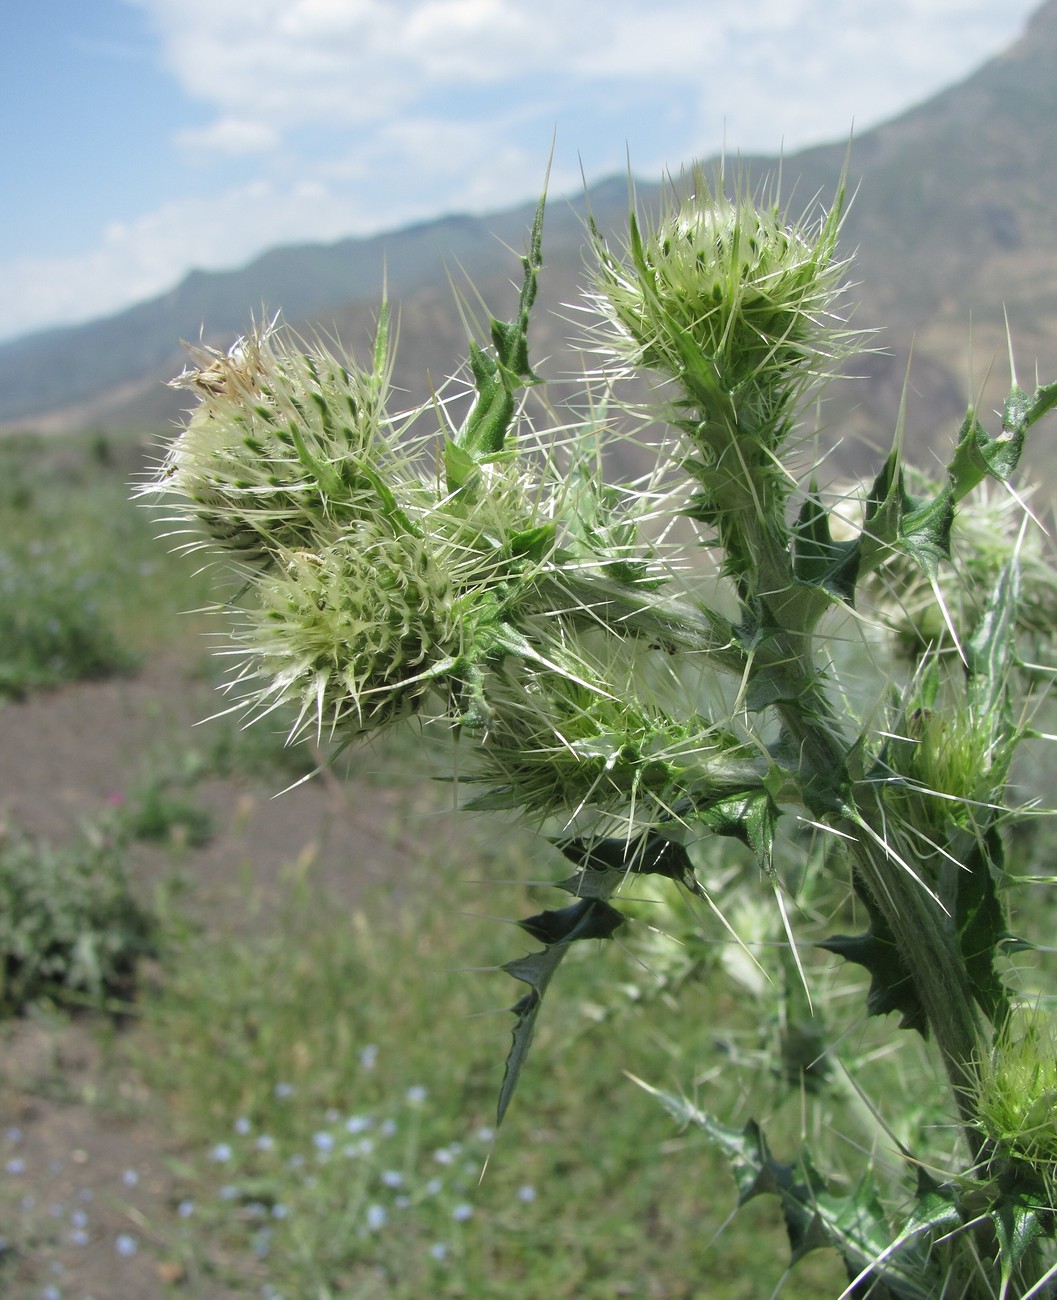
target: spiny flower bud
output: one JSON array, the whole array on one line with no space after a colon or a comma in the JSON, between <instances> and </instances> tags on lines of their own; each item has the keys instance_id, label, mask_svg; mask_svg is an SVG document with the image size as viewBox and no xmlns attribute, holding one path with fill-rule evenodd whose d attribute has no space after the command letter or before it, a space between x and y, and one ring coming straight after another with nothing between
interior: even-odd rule
<instances>
[{"instance_id":1,"label":"spiny flower bud","mask_svg":"<svg viewBox=\"0 0 1057 1300\"><path fill-rule=\"evenodd\" d=\"M989 1057L980 1067L976 1107L981 1129L1004 1153L1029 1164L1053 1186L1057 1181L1057 1030L1052 1017L1040 1010L1022 1012L1000 1035Z\"/></svg>"},{"instance_id":2,"label":"spiny flower bud","mask_svg":"<svg viewBox=\"0 0 1057 1300\"><path fill-rule=\"evenodd\" d=\"M783 405L840 352L847 332L830 318L844 266L834 259L840 205L834 207L813 236L803 224L789 225L777 207L759 208L745 195L713 194L701 169L692 172L690 193L675 196L655 228L643 232L633 217L626 260L618 260L596 233L597 272L594 304L603 321L600 333L610 348L632 366L656 370L678 382L699 418L735 424L758 436L779 432Z\"/></svg>"},{"instance_id":3,"label":"spiny flower bud","mask_svg":"<svg viewBox=\"0 0 1057 1300\"><path fill-rule=\"evenodd\" d=\"M570 641L564 653L553 646L546 652L552 667L511 662L490 676L484 690L494 718L480 748L474 780L491 786L471 807L518 809L545 817L558 816L567 825L584 815L614 820L605 833L624 833L640 819L644 825L692 802L701 807L735 793L759 788L761 779L755 756L733 736L696 714L679 719L641 698L647 687L643 671L616 687L604 667L572 653Z\"/></svg>"},{"instance_id":4,"label":"spiny flower bud","mask_svg":"<svg viewBox=\"0 0 1057 1300\"><path fill-rule=\"evenodd\" d=\"M462 653L465 630L451 570L422 538L396 535L365 525L319 553L291 552L279 569L263 578L258 587L259 608L250 612L238 638L249 653L248 665L232 685L263 679L264 685L247 700L247 708L261 711L280 703L292 703L299 707L299 726L330 736L371 730L416 711L436 681Z\"/></svg>"}]
</instances>

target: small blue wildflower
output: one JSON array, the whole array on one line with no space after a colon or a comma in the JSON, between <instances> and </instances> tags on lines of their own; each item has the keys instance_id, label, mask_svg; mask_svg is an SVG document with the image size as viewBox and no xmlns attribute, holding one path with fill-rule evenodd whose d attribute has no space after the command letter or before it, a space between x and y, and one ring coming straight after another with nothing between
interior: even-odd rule
<instances>
[{"instance_id":1,"label":"small blue wildflower","mask_svg":"<svg viewBox=\"0 0 1057 1300\"><path fill-rule=\"evenodd\" d=\"M285 1082L280 1082L275 1085L274 1092L274 1096L278 1099L287 1099L293 1096L295 1090L292 1084Z\"/></svg>"},{"instance_id":2,"label":"small blue wildflower","mask_svg":"<svg viewBox=\"0 0 1057 1300\"><path fill-rule=\"evenodd\" d=\"M323 1130L315 1133L312 1139L313 1145L320 1154L328 1154L334 1149L334 1137L330 1132Z\"/></svg>"},{"instance_id":3,"label":"small blue wildflower","mask_svg":"<svg viewBox=\"0 0 1057 1300\"><path fill-rule=\"evenodd\" d=\"M136 1255L138 1248L138 1240L135 1235L128 1233L120 1233L115 1240L115 1248L118 1254L126 1258L130 1258Z\"/></svg>"},{"instance_id":4,"label":"small blue wildflower","mask_svg":"<svg viewBox=\"0 0 1057 1300\"><path fill-rule=\"evenodd\" d=\"M265 1258L270 1253L272 1237L272 1233L270 1228L261 1228L255 1233L252 1244L252 1248L255 1255L259 1258Z\"/></svg>"},{"instance_id":5,"label":"small blue wildflower","mask_svg":"<svg viewBox=\"0 0 1057 1300\"><path fill-rule=\"evenodd\" d=\"M180 1218L186 1219L191 1217L194 1212L195 1207L193 1201L189 1199L183 1199L177 1207L177 1213Z\"/></svg>"},{"instance_id":6,"label":"small blue wildflower","mask_svg":"<svg viewBox=\"0 0 1057 1300\"><path fill-rule=\"evenodd\" d=\"M239 1190L237 1186L228 1184L221 1187L218 1194L221 1200L227 1202L236 1200L239 1195Z\"/></svg>"},{"instance_id":7,"label":"small blue wildflower","mask_svg":"<svg viewBox=\"0 0 1057 1300\"><path fill-rule=\"evenodd\" d=\"M225 1163L231 1160L233 1154L231 1146L227 1143L222 1142L217 1144L211 1149L210 1158L217 1163Z\"/></svg>"},{"instance_id":8,"label":"small blue wildflower","mask_svg":"<svg viewBox=\"0 0 1057 1300\"><path fill-rule=\"evenodd\" d=\"M495 1136L495 1129L489 1126L481 1126L476 1130L475 1137L483 1144L491 1143Z\"/></svg>"},{"instance_id":9,"label":"small blue wildflower","mask_svg":"<svg viewBox=\"0 0 1057 1300\"><path fill-rule=\"evenodd\" d=\"M388 1212L384 1206L377 1204L372 1204L367 1208L366 1215L367 1226L370 1231L379 1231L386 1223L388 1219Z\"/></svg>"},{"instance_id":10,"label":"small blue wildflower","mask_svg":"<svg viewBox=\"0 0 1057 1300\"><path fill-rule=\"evenodd\" d=\"M272 1150L275 1145L275 1139L269 1134L265 1133L258 1136L255 1144L257 1149L263 1152Z\"/></svg>"},{"instance_id":11,"label":"small blue wildflower","mask_svg":"<svg viewBox=\"0 0 1057 1300\"><path fill-rule=\"evenodd\" d=\"M22 1158L16 1157L8 1160L5 1166L6 1172L10 1175L21 1175L25 1170L25 1162Z\"/></svg>"},{"instance_id":12,"label":"small blue wildflower","mask_svg":"<svg viewBox=\"0 0 1057 1300\"><path fill-rule=\"evenodd\" d=\"M70 1215L70 1222L72 1227L78 1229L87 1228L88 1218L84 1210L74 1210Z\"/></svg>"},{"instance_id":13,"label":"small blue wildflower","mask_svg":"<svg viewBox=\"0 0 1057 1300\"><path fill-rule=\"evenodd\" d=\"M294 1153L286 1161L287 1168L294 1170L303 1167L305 1160L303 1153Z\"/></svg>"},{"instance_id":14,"label":"small blue wildflower","mask_svg":"<svg viewBox=\"0 0 1057 1300\"><path fill-rule=\"evenodd\" d=\"M129 1188L133 1188L137 1186L139 1182L139 1173L133 1169L129 1168L122 1173L122 1182L125 1187ZM225 1159L230 1157L230 1150L229 1148L227 1156L221 1157L214 1155L214 1158L221 1159ZM215 1153L219 1148L214 1148Z\"/></svg>"},{"instance_id":15,"label":"small blue wildflower","mask_svg":"<svg viewBox=\"0 0 1057 1300\"><path fill-rule=\"evenodd\" d=\"M250 1119L245 1116L240 1116L235 1120L234 1129L237 1134L244 1137L250 1133L252 1126Z\"/></svg>"},{"instance_id":16,"label":"small blue wildflower","mask_svg":"<svg viewBox=\"0 0 1057 1300\"><path fill-rule=\"evenodd\" d=\"M383 1121L379 1128L379 1132L384 1136L391 1136L397 1132L398 1125L394 1119L390 1118Z\"/></svg>"},{"instance_id":17,"label":"small blue wildflower","mask_svg":"<svg viewBox=\"0 0 1057 1300\"><path fill-rule=\"evenodd\" d=\"M429 1252L432 1258L439 1262L447 1258L450 1251L449 1244L442 1242L436 1242L430 1245Z\"/></svg>"},{"instance_id":18,"label":"small blue wildflower","mask_svg":"<svg viewBox=\"0 0 1057 1300\"><path fill-rule=\"evenodd\" d=\"M61 1300L61 1294L58 1288L51 1285L44 1287L41 1293L41 1300Z\"/></svg>"},{"instance_id":19,"label":"small blue wildflower","mask_svg":"<svg viewBox=\"0 0 1057 1300\"><path fill-rule=\"evenodd\" d=\"M336 1124L340 1118L340 1112L334 1108L330 1108L325 1112L324 1117L325 1121L329 1124Z\"/></svg>"},{"instance_id":20,"label":"small blue wildflower","mask_svg":"<svg viewBox=\"0 0 1057 1300\"><path fill-rule=\"evenodd\" d=\"M17 1126L10 1126L5 1131L5 1136L7 1140L13 1144L19 1144L23 1139L23 1131Z\"/></svg>"},{"instance_id":21,"label":"small blue wildflower","mask_svg":"<svg viewBox=\"0 0 1057 1300\"><path fill-rule=\"evenodd\" d=\"M439 1148L434 1153L434 1160L443 1165L451 1165L454 1161L454 1154L452 1150L448 1148Z\"/></svg>"},{"instance_id":22,"label":"small blue wildflower","mask_svg":"<svg viewBox=\"0 0 1057 1300\"><path fill-rule=\"evenodd\" d=\"M381 1180L384 1185L389 1188L394 1189L402 1186L404 1181L403 1176L398 1170L384 1170L381 1175Z\"/></svg>"},{"instance_id":23,"label":"small blue wildflower","mask_svg":"<svg viewBox=\"0 0 1057 1300\"><path fill-rule=\"evenodd\" d=\"M458 1222L464 1222L473 1217L474 1211L474 1207L466 1202L461 1202L455 1206L452 1212L452 1217Z\"/></svg>"},{"instance_id":24,"label":"small blue wildflower","mask_svg":"<svg viewBox=\"0 0 1057 1300\"><path fill-rule=\"evenodd\" d=\"M405 1096L408 1102L414 1104L423 1102L428 1096L428 1092L425 1086L421 1085L413 1085L407 1089Z\"/></svg>"},{"instance_id":25,"label":"small blue wildflower","mask_svg":"<svg viewBox=\"0 0 1057 1300\"><path fill-rule=\"evenodd\" d=\"M70 1244L76 1247L84 1247L88 1245L90 1239L89 1234L86 1230L80 1228L71 1230L69 1234L69 1240Z\"/></svg>"},{"instance_id":26,"label":"small blue wildflower","mask_svg":"<svg viewBox=\"0 0 1057 1300\"><path fill-rule=\"evenodd\" d=\"M530 1185L523 1185L518 1190L517 1195L519 1200L524 1203L530 1203L535 1200L537 1194L535 1188Z\"/></svg>"},{"instance_id":27,"label":"small blue wildflower","mask_svg":"<svg viewBox=\"0 0 1057 1300\"><path fill-rule=\"evenodd\" d=\"M289 1207L282 1202L276 1202L271 1209L272 1218L276 1220L283 1220L289 1215Z\"/></svg>"},{"instance_id":28,"label":"small blue wildflower","mask_svg":"<svg viewBox=\"0 0 1057 1300\"><path fill-rule=\"evenodd\" d=\"M425 1185L424 1189L427 1195L438 1195L443 1188L443 1181L439 1178L431 1178Z\"/></svg>"},{"instance_id":29,"label":"small blue wildflower","mask_svg":"<svg viewBox=\"0 0 1057 1300\"><path fill-rule=\"evenodd\" d=\"M372 1121L369 1117L355 1115L348 1117L344 1125L348 1133L357 1134L362 1132L371 1127Z\"/></svg>"},{"instance_id":30,"label":"small blue wildflower","mask_svg":"<svg viewBox=\"0 0 1057 1300\"><path fill-rule=\"evenodd\" d=\"M377 1045L373 1044L368 1044L361 1050L359 1058L361 1067L366 1070L373 1070L376 1066L379 1049Z\"/></svg>"}]
</instances>

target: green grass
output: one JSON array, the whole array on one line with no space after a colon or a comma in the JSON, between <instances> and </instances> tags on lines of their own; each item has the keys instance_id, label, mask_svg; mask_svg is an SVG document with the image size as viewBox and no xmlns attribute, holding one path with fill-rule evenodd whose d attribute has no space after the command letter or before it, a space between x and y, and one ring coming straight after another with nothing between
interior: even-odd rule
<instances>
[{"instance_id":1,"label":"green grass","mask_svg":"<svg viewBox=\"0 0 1057 1300\"><path fill-rule=\"evenodd\" d=\"M680 1134L657 1104L627 1077L626 1070L665 1087L694 1089L701 1103L748 1118L745 1082L769 1115L778 1154L792 1156L800 1123L800 1090L759 1070L760 1027L719 980L714 956L674 992L650 993L663 958L661 941L643 926L633 926L626 946L585 952L555 983L519 1096L498 1136L493 1133L495 1103L518 987L494 968L533 946L515 930L464 914L475 898L454 883L484 867L449 851L405 880L399 894L380 894L354 913L308 889L292 893L274 927L247 938L208 936L189 940L149 1016L151 1031L142 1064L186 1147L186 1220L173 1246L233 1286L272 1286L276 1295L572 1297L767 1297L779 1281L787 1253L775 1206L757 1205L723 1229L736 1198L730 1174L696 1134ZM820 1253L804 1262L780 1292L789 1300L838 1294L844 1284L837 1261ZM519 891L513 914L555 900ZM847 1119L848 1101L835 1094L833 1108Z\"/></svg>"},{"instance_id":2,"label":"green grass","mask_svg":"<svg viewBox=\"0 0 1057 1300\"><path fill-rule=\"evenodd\" d=\"M149 649L160 644L188 645L201 629L202 621L179 614L207 603L206 581L154 540L157 524L130 500L127 479L136 459L134 444L114 451L100 439L50 439L25 436L0 441L0 698L71 682L134 672Z\"/></svg>"}]
</instances>

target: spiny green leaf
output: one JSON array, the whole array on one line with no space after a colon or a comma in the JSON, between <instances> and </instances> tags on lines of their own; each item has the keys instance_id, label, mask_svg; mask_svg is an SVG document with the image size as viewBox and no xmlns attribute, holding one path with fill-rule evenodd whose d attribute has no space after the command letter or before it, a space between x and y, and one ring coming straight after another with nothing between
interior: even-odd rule
<instances>
[{"instance_id":1,"label":"spiny green leaf","mask_svg":"<svg viewBox=\"0 0 1057 1300\"><path fill-rule=\"evenodd\" d=\"M970 407L963 422L954 454L948 467L948 473L955 497L959 501L986 477L992 476L1002 481L1007 480L1019 460L1023 445L1023 427L1011 431L1003 437L991 438L979 423L974 409ZM1018 397L1024 397L1016 388L1006 403L1006 412L1017 420Z\"/></svg>"},{"instance_id":2,"label":"spiny green leaf","mask_svg":"<svg viewBox=\"0 0 1057 1300\"><path fill-rule=\"evenodd\" d=\"M627 871L622 869L597 869L585 868L562 880L555 882L555 887L577 897L607 899L626 881Z\"/></svg>"},{"instance_id":3,"label":"spiny green leaf","mask_svg":"<svg viewBox=\"0 0 1057 1300\"><path fill-rule=\"evenodd\" d=\"M479 473L478 463L470 453L450 439L445 439L443 451L443 462L448 490L453 493L467 491Z\"/></svg>"},{"instance_id":4,"label":"spiny green leaf","mask_svg":"<svg viewBox=\"0 0 1057 1300\"><path fill-rule=\"evenodd\" d=\"M517 1019L513 1030L511 1047L507 1057L497 1104L497 1124L501 1124L514 1094L533 1039L536 1020L547 987L554 973L568 951L569 944L552 945L540 951L507 963L502 968L506 973L530 985L530 989L511 1009Z\"/></svg>"},{"instance_id":5,"label":"spiny green leaf","mask_svg":"<svg viewBox=\"0 0 1057 1300\"><path fill-rule=\"evenodd\" d=\"M894 1011L901 1014L900 1028L915 1029L925 1037L929 1031L927 1017L892 932L879 908L866 889L856 880L856 892L865 905L870 921L870 930L857 936L835 935L821 941L817 945L867 969L871 977L867 998L867 1014L881 1016Z\"/></svg>"},{"instance_id":6,"label":"spiny green leaf","mask_svg":"<svg viewBox=\"0 0 1057 1300\"><path fill-rule=\"evenodd\" d=\"M753 851L762 870L771 875L773 848L780 809L769 794L765 792L736 796L722 800L703 810L698 818L715 834L737 838Z\"/></svg>"},{"instance_id":7,"label":"spiny green leaf","mask_svg":"<svg viewBox=\"0 0 1057 1300\"><path fill-rule=\"evenodd\" d=\"M801 582L822 588L836 598L849 604L853 603L858 570L860 550L858 541L836 542L832 537L829 514L813 485L802 505L794 531L794 572Z\"/></svg>"},{"instance_id":8,"label":"spiny green leaf","mask_svg":"<svg viewBox=\"0 0 1057 1300\"><path fill-rule=\"evenodd\" d=\"M898 541L903 515L913 502L906 490L899 449L895 448L889 455L876 477L866 498L863 529L858 542L860 553L860 569L871 570Z\"/></svg>"},{"instance_id":9,"label":"spiny green leaf","mask_svg":"<svg viewBox=\"0 0 1057 1300\"><path fill-rule=\"evenodd\" d=\"M953 1188L938 1182L920 1163L916 1168L917 1189L916 1194L906 1221L905 1232L909 1235L926 1232L936 1235L952 1231L958 1228L962 1221L956 1194Z\"/></svg>"},{"instance_id":10,"label":"spiny green leaf","mask_svg":"<svg viewBox=\"0 0 1057 1300\"><path fill-rule=\"evenodd\" d=\"M511 555L539 563L553 550L556 532L555 523L549 522L519 531L512 535L507 543L507 548Z\"/></svg>"},{"instance_id":11,"label":"spiny green leaf","mask_svg":"<svg viewBox=\"0 0 1057 1300\"><path fill-rule=\"evenodd\" d=\"M960 865L953 870L953 913L960 949L973 995L983 1011L994 1024L1003 1023L1010 1011L1009 993L995 966L996 951L1006 952L1008 935L1006 909L995 882L1004 865L1004 851L1001 838L996 829L992 826L969 837L967 843L952 843L949 848L952 858Z\"/></svg>"},{"instance_id":12,"label":"spiny green leaf","mask_svg":"<svg viewBox=\"0 0 1057 1300\"><path fill-rule=\"evenodd\" d=\"M1008 688L1010 671L1016 660L1016 631L1021 582L1020 566L1015 559L1004 567L979 621L965 647L966 662L970 678L969 685L970 705L982 722L996 715L1004 718L1008 713Z\"/></svg>"},{"instance_id":13,"label":"spiny green leaf","mask_svg":"<svg viewBox=\"0 0 1057 1300\"><path fill-rule=\"evenodd\" d=\"M602 898L586 897L569 907L541 913L518 923L529 933L547 945L544 949L506 963L502 968L506 973L530 986L529 991L511 1009L516 1019L497 1104L497 1124L502 1122L514 1094L533 1039L536 1020L550 981L573 942L584 939L608 939L624 921L624 917Z\"/></svg>"},{"instance_id":14,"label":"spiny green leaf","mask_svg":"<svg viewBox=\"0 0 1057 1300\"><path fill-rule=\"evenodd\" d=\"M694 873L693 864L685 847L654 832L643 841L630 841L616 838L589 840L574 837L555 841L564 856L583 870L595 873L617 871L624 877L629 873L661 875L674 880L696 893L699 888Z\"/></svg>"},{"instance_id":15,"label":"spiny green leaf","mask_svg":"<svg viewBox=\"0 0 1057 1300\"><path fill-rule=\"evenodd\" d=\"M457 445L479 463L502 451L516 411L515 393L526 384L540 382L529 365L527 336L531 310L536 298L538 275L542 262L542 235L546 196L545 191L538 204L531 232L529 253L522 257L523 279L517 317L512 323L491 319L490 336L495 355L490 355L472 340L469 347L469 364L477 395L469 413L456 438ZM449 491L460 490L464 485L448 479Z\"/></svg>"},{"instance_id":16,"label":"spiny green leaf","mask_svg":"<svg viewBox=\"0 0 1057 1300\"><path fill-rule=\"evenodd\" d=\"M1001 1273L1004 1286L1008 1286L1017 1268L1030 1248L1041 1236L1053 1236L1053 1212L1039 1197L1019 1194L1002 1196L989 1213L998 1244Z\"/></svg>"},{"instance_id":17,"label":"spiny green leaf","mask_svg":"<svg viewBox=\"0 0 1057 1300\"><path fill-rule=\"evenodd\" d=\"M608 939L624 922L624 918L619 911L603 900L596 898L583 898L578 902L562 909L547 910L519 921L518 925L534 938L548 945L563 943L578 939Z\"/></svg>"},{"instance_id":18,"label":"spiny green leaf","mask_svg":"<svg viewBox=\"0 0 1057 1300\"><path fill-rule=\"evenodd\" d=\"M951 534L954 517L954 499L948 484L933 500L912 499L912 505L904 513L899 530L899 546L929 578L935 578L942 561L949 559Z\"/></svg>"},{"instance_id":19,"label":"spiny green leaf","mask_svg":"<svg viewBox=\"0 0 1057 1300\"><path fill-rule=\"evenodd\" d=\"M485 460L502 450L515 412L514 387L510 378L497 361L471 340L469 347L469 363L477 394L475 401L457 437L458 446L469 453L475 461ZM449 482L449 491L455 487Z\"/></svg>"},{"instance_id":20,"label":"spiny green leaf","mask_svg":"<svg viewBox=\"0 0 1057 1300\"><path fill-rule=\"evenodd\" d=\"M699 1126L728 1159L738 1191L740 1205L761 1194L774 1194L779 1198L794 1263L815 1248L828 1245L841 1255L850 1279L862 1278L872 1296L884 1296L883 1286L895 1300L933 1300L942 1293L942 1282L925 1249L907 1233L897 1235L885 1215L873 1176L867 1172L852 1193L834 1192L803 1149L794 1165L777 1161L772 1155L760 1127L751 1120L740 1130L722 1124L685 1099L642 1084L679 1122Z\"/></svg>"}]
</instances>

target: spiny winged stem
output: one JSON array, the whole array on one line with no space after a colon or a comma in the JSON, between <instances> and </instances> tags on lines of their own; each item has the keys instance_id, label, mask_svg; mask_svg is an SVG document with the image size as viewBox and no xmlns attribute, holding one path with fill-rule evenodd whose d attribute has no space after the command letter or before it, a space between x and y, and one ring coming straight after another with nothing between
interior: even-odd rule
<instances>
[{"instance_id":1,"label":"spiny winged stem","mask_svg":"<svg viewBox=\"0 0 1057 1300\"><path fill-rule=\"evenodd\" d=\"M680 396L669 405L668 418L684 432L690 451L684 465L699 486L691 513L709 530L737 591L743 616L735 638L745 651L746 699L751 709L773 708L782 720L787 761L795 770L806 807L846 837L859 879L878 905L899 945L961 1107L971 1118L971 1081L979 1047L977 1019L957 944L938 901L929 895L891 843L877 789L854 772L852 748L835 719L814 641L818 620L847 590L850 556L841 557L828 534L812 539L831 551L823 571L797 563L808 549L805 532L794 538L785 512L792 485L788 444L798 405L852 341L832 312L844 268L835 255L840 222L840 197L816 231L786 226L775 208L759 208L742 195L733 200L711 193L704 177L696 173L692 192L645 235L633 218L627 260L621 263L596 235L600 266L598 296L613 346L632 364L656 370L675 384ZM969 1141L978 1149L978 1134L970 1128Z\"/></svg>"}]
</instances>

